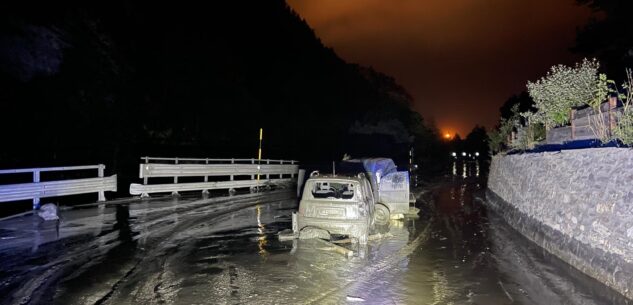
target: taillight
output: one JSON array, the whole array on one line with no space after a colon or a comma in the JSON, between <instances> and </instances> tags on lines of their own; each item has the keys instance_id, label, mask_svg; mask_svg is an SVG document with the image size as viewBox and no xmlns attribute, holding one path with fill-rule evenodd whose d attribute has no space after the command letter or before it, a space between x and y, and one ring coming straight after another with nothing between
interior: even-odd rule
<instances>
[{"instance_id":1,"label":"taillight","mask_svg":"<svg viewBox=\"0 0 633 305\"><path fill-rule=\"evenodd\" d=\"M358 206L359 216L362 217L366 217L368 213L367 208L366 210L366 205L362 202L358 202Z\"/></svg>"}]
</instances>

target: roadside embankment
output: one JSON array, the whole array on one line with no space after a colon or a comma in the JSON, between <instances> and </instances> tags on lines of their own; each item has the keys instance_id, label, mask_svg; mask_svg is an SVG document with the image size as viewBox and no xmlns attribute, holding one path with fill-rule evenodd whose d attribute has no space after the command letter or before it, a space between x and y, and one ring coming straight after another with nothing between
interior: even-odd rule
<instances>
[{"instance_id":1,"label":"roadside embankment","mask_svg":"<svg viewBox=\"0 0 633 305\"><path fill-rule=\"evenodd\" d=\"M633 300L633 149L615 148L594 148L553 152L494 156L491 164L486 195L488 205L519 232L557 257Z\"/></svg>"}]
</instances>

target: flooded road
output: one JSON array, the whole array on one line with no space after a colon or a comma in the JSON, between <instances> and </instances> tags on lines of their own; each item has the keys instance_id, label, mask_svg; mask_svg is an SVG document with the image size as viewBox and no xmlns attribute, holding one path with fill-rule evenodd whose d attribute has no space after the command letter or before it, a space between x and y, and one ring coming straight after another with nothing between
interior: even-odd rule
<instances>
[{"instance_id":1,"label":"flooded road","mask_svg":"<svg viewBox=\"0 0 633 305\"><path fill-rule=\"evenodd\" d=\"M352 304L631 304L626 299L549 255L528 241L493 214L487 213L484 205L476 199L483 187L477 164L458 164L452 173L418 191L419 219L391 220L384 239L370 241L367 247L346 246L356 251L354 257L346 258L314 241L278 241L277 232L291 227L291 213L298 205L293 193L288 191L201 200L168 199L72 209L63 212L60 226L37 222L27 217L0 222L0 258L3 262L0 274L1 304Z\"/></svg>"}]
</instances>

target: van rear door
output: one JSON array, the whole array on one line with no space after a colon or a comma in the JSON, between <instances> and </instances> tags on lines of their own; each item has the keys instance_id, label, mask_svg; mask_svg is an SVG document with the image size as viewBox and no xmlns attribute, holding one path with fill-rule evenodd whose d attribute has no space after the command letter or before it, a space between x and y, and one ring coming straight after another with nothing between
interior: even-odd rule
<instances>
[{"instance_id":1,"label":"van rear door","mask_svg":"<svg viewBox=\"0 0 633 305\"><path fill-rule=\"evenodd\" d=\"M409 173L406 171L401 171L388 174L380 178L379 189L379 202L380 202L388 206L392 214L405 213L409 213L409 195L410 191L409 186Z\"/></svg>"}]
</instances>

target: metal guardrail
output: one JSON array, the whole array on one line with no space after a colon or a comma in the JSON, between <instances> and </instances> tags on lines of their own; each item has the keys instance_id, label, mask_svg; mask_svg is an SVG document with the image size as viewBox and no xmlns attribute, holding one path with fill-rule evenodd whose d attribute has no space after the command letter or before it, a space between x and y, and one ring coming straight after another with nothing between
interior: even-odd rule
<instances>
[{"instance_id":1,"label":"metal guardrail","mask_svg":"<svg viewBox=\"0 0 633 305\"><path fill-rule=\"evenodd\" d=\"M263 164L260 165L256 164L140 164L140 178L151 177L173 177L196 176L215 176L258 175L269 175L296 174L297 170L297 165Z\"/></svg>"},{"instance_id":2,"label":"metal guardrail","mask_svg":"<svg viewBox=\"0 0 633 305\"><path fill-rule=\"evenodd\" d=\"M201 191L206 192L217 189L228 189L232 191L237 188L257 188L263 186L292 184L295 180L298 170L298 163L293 160L221 159L199 158L176 158L142 157L143 162L139 166L139 178L143 179L143 184L131 183L130 188L130 194L146 197L151 193L169 192L176 194L181 191ZM167 184L149 184L149 178L164 178L173 176L173 183ZM200 182L178 183L178 177L203 177L204 181ZM208 177L226 176L228 181L215 181L209 182ZM250 176L250 179L235 180L235 176ZM291 176L285 178L285 174Z\"/></svg>"},{"instance_id":3,"label":"metal guardrail","mask_svg":"<svg viewBox=\"0 0 633 305\"><path fill-rule=\"evenodd\" d=\"M292 179L269 179L260 181L254 180L241 180L229 181L207 182L182 183L176 184L156 184L152 185L130 184L130 194L137 195L146 196L151 193L157 193L166 192L177 193L183 191L204 191L222 189L230 189L245 188L260 187L272 185L290 185L296 180Z\"/></svg>"},{"instance_id":4,"label":"metal guardrail","mask_svg":"<svg viewBox=\"0 0 633 305\"><path fill-rule=\"evenodd\" d=\"M117 191L117 176L104 177L105 166L101 164L100 165L57 167L17 169L0 170L0 174L14 174L33 173L33 183L22 183L16 184L0 185L0 202L6 202L33 199L33 209L38 209L41 198L91 193L98 192L98 201L105 201L105 191ZM41 172L66 171L89 170L96 169L98 177L92 178L75 179L41 182L40 177Z\"/></svg>"},{"instance_id":5,"label":"metal guardrail","mask_svg":"<svg viewBox=\"0 0 633 305\"><path fill-rule=\"evenodd\" d=\"M150 163L153 161L158 161L162 162L166 161L183 162L191 162L220 163L250 163L254 164L260 161L263 163L269 163L276 164L274 163L283 164L295 164L299 162L292 160L286 160L264 159L260 160L253 158L223 158L180 158L176 157L172 158L166 157L141 157L141 160L145 161L145 163Z\"/></svg>"}]
</instances>

